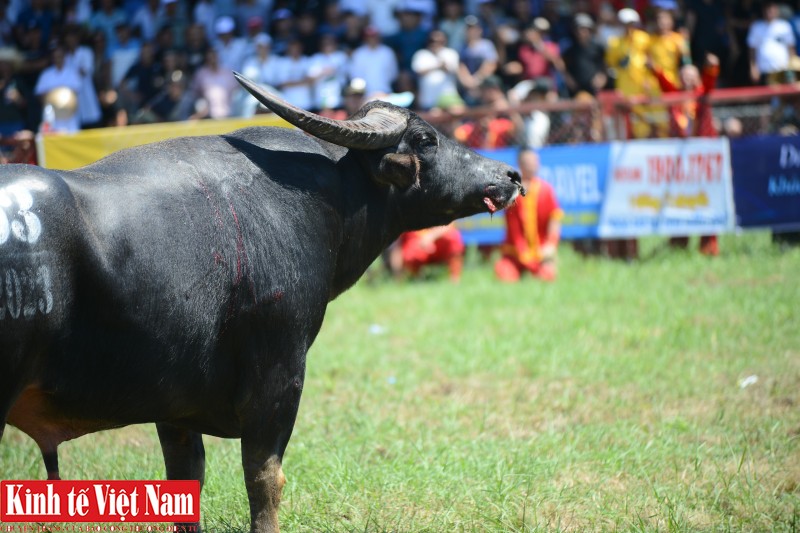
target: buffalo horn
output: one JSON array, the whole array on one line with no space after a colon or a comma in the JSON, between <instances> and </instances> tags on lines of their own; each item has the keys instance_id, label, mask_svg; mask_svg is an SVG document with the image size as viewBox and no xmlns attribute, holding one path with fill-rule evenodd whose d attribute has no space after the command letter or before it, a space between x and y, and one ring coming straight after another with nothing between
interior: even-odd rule
<instances>
[{"instance_id":1,"label":"buffalo horn","mask_svg":"<svg viewBox=\"0 0 800 533\"><path fill-rule=\"evenodd\" d=\"M383 108L373 108L363 118L355 120L335 120L320 116L299 108L271 94L246 77L234 72L234 75L240 84L260 102L276 114L293 125L321 139L343 147L365 150L372 150L384 148L397 144L402 137L407 126L407 119L402 114Z\"/></svg>"}]
</instances>

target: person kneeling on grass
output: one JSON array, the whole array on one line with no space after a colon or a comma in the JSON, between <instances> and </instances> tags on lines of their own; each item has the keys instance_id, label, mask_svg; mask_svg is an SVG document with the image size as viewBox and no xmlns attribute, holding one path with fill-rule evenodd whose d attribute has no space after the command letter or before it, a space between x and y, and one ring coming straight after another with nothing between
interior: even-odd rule
<instances>
[{"instance_id":1,"label":"person kneeling on grass","mask_svg":"<svg viewBox=\"0 0 800 533\"><path fill-rule=\"evenodd\" d=\"M460 233L454 225L450 225L404 233L399 240L399 245L395 249L402 258L402 268L410 273L414 278L419 275L423 266L434 264L444 264L448 265L450 281L459 282L462 271L465 247Z\"/></svg>"},{"instance_id":2,"label":"person kneeling on grass","mask_svg":"<svg viewBox=\"0 0 800 533\"><path fill-rule=\"evenodd\" d=\"M529 148L522 148L518 156L518 164L523 184L527 191L527 195L518 197L515 204L506 209L506 238L501 248L502 256L495 264L495 274L502 282L517 282L525 271L544 281L554 281L556 277L556 256L560 235L563 212L560 208L553 187L538 176L539 166L539 155Z\"/></svg>"}]
</instances>

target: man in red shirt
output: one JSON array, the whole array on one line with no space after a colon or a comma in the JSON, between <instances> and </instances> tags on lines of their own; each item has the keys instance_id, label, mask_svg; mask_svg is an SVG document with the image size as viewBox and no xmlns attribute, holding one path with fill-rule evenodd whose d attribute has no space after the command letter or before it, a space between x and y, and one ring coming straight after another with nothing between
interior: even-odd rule
<instances>
[{"instance_id":1,"label":"man in red shirt","mask_svg":"<svg viewBox=\"0 0 800 533\"><path fill-rule=\"evenodd\" d=\"M671 92L685 91L693 93L696 99L682 103L670 105L670 136L679 138L696 137L716 137L718 134L714 126L711 106L709 100L710 92L714 89L720 70L718 58L712 54L707 54L706 61L701 73L694 65L684 65L680 71L681 86L672 83L662 70L650 63L647 64L657 79L664 95ZM716 257L719 253L718 237L714 235L701 236L699 247L702 254ZM688 246L688 237L674 237L670 239L670 244L675 247L684 248Z\"/></svg>"},{"instance_id":2,"label":"man in red shirt","mask_svg":"<svg viewBox=\"0 0 800 533\"><path fill-rule=\"evenodd\" d=\"M495 273L500 280L506 282L517 282L525 271L544 281L554 281L557 275L555 262L563 215L551 185L538 177L539 157L532 149L522 148L518 157L518 165L527 194L518 198L515 204L506 209L506 237L501 249L503 255L495 264Z\"/></svg>"},{"instance_id":3,"label":"man in red shirt","mask_svg":"<svg viewBox=\"0 0 800 533\"><path fill-rule=\"evenodd\" d=\"M394 257L390 259L396 274L401 268L406 270L414 277L418 276L423 266L434 264L444 264L448 266L450 281L459 282L462 272L465 247L460 233L454 225L449 225L404 233L400 238L398 245L393 248Z\"/></svg>"}]
</instances>

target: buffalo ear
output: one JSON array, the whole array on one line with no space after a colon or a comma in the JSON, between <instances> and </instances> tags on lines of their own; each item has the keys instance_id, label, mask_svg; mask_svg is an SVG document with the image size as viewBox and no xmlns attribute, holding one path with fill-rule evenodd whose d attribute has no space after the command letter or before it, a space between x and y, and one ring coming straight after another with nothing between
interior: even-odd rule
<instances>
[{"instance_id":1,"label":"buffalo ear","mask_svg":"<svg viewBox=\"0 0 800 533\"><path fill-rule=\"evenodd\" d=\"M420 167L420 162L416 156L408 154L389 153L383 156L379 164L377 173L374 176L375 180L380 183L386 185L394 185L400 188L406 188L416 183L419 177Z\"/></svg>"}]
</instances>

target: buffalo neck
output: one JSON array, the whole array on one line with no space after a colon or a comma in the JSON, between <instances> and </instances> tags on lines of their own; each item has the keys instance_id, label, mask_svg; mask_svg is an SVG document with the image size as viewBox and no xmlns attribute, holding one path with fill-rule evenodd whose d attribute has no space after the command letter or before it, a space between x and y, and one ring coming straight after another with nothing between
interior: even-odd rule
<instances>
[{"instance_id":1,"label":"buffalo neck","mask_svg":"<svg viewBox=\"0 0 800 533\"><path fill-rule=\"evenodd\" d=\"M352 152L338 162L343 177L342 190L343 231L330 298L331 300L352 286L383 251L407 229L401 216L400 201L397 194L393 188L375 183L369 176L367 167Z\"/></svg>"}]
</instances>

